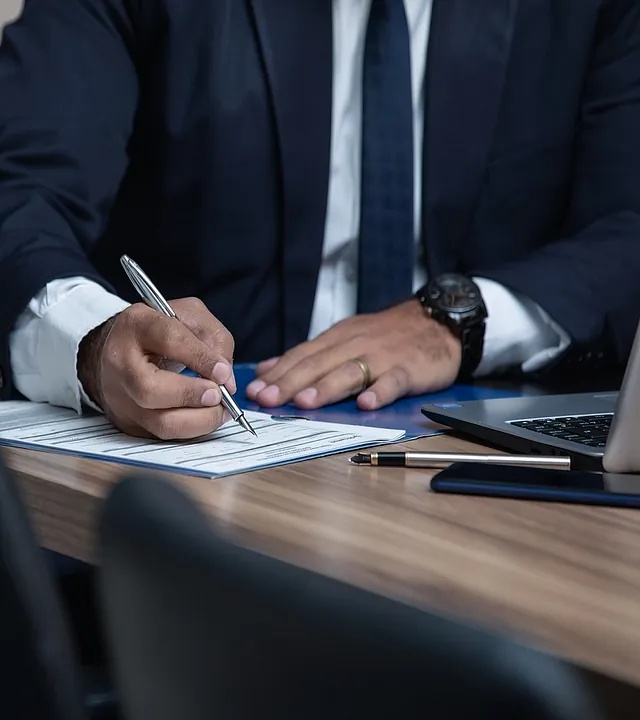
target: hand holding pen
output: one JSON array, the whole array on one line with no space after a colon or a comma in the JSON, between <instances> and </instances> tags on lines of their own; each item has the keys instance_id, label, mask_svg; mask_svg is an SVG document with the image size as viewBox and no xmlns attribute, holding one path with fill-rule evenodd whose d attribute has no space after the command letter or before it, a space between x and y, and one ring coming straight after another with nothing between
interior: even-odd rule
<instances>
[{"instance_id":1,"label":"hand holding pen","mask_svg":"<svg viewBox=\"0 0 640 720\"><path fill-rule=\"evenodd\" d=\"M88 334L81 344L78 357L78 374L85 391L117 428L131 435L172 440L190 439L211 433L230 417L222 402L221 385L225 384L229 392L235 392L235 382L232 371L233 337L199 300L187 298L172 301L172 306L180 318L180 323L143 304L128 306L124 301L119 304L114 300L111 309L114 316ZM198 373L202 377L192 377L158 368L157 359L168 357Z\"/></svg>"},{"instance_id":2,"label":"hand holding pen","mask_svg":"<svg viewBox=\"0 0 640 720\"><path fill-rule=\"evenodd\" d=\"M179 319L175 312L148 277L134 261L126 255L122 255L121 262L124 270L141 297L149 307L168 318ZM255 431L246 419L243 412L234 401L231 394L227 389L223 381L219 383L222 403L232 418L246 430L256 436ZM191 366L185 363L189 369L194 370ZM171 356L173 360L178 359ZM212 373L216 372L214 367Z\"/></svg>"}]
</instances>

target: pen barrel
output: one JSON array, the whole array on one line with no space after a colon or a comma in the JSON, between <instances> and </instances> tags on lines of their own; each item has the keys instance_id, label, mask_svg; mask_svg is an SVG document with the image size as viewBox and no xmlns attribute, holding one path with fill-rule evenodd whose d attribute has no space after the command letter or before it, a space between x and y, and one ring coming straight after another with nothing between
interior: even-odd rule
<instances>
[{"instance_id":1,"label":"pen barrel","mask_svg":"<svg viewBox=\"0 0 640 720\"><path fill-rule=\"evenodd\" d=\"M406 459L407 453L401 452L386 452L382 453L371 453L371 465L385 467L406 467Z\"/></svg>"},{"instance_id":2,"label":"pen barrel","mask_svg":"<svg viewBox=\"0 0 640 720\"><path fill-rule=\"evenodd\" d=\"M444 467L457 462L506 465L511 466L527 466L534 467L541 466L562 469L569 469L571 461L569 457L553 456L490 454L456 453L433 453L407 452L405 456L405 466L417 468L435 468Z\"/></svg>"},{"instance_id":3,"label":"pen barrel","mask_svg":"<svg viewBox=\"0 0 640 720\"><path fill-rule=\"evenodd\" d=\"M222 401L222 403L232 417L233 420L237 420L242 413L236 404L231 395L227 389L224 385L219 385L220 389Z\"/></svg>"}]
</instances>

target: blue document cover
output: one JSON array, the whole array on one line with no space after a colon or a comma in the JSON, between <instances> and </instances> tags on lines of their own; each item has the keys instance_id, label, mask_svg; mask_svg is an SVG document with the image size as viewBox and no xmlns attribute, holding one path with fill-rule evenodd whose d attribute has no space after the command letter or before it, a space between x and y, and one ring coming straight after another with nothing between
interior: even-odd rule
<instances>
[{"instance_id":1,"label":"blue document cover","mask_svg":"<svg viewBox=\"0 0 640 720\"><path fill-rule=\"evenodd\" d=\"M446 403L504 397L514 397L522 394L515 390L509 391L472 385L456 385L442 392L402 399L391 405L378 411L364 412L358 409L354 398L321 409L310 411L302 411L292 405L267 410L248 400L245 393L246 386L254 377L254 365L236 365L234 368L238 389L235 399L239 406L246 410L266 411L275 416L301 416L318 421L404 430L407 434L405 439L412 439L442 433L441 429L421 414L421 407L428 403Z\"/></svg>"}]
</instances>

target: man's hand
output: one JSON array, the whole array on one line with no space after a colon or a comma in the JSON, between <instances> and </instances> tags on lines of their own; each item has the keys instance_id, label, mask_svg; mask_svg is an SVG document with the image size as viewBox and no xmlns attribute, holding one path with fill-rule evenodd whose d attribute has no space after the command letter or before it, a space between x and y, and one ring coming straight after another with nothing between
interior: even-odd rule
<instances>
[{"instance_id":1,"label":"man's hand","mask_svg":"<svg viewBox=\"0 0 640 720\"><path fill-rule=\"evenodd\" d=\"M230 392L235 391L232 363L234 345L232 336L198 299L188 298L170 302L179 319L169 318L141 304L134 305L92 331L81 343L78 356L78 374L85 391L117 428L131 435L176 440L203 436L213 431L228 419L221 402L219 384L225 383ZM184 365L202 377L196 378L161 369L158 364L165 357Z\"/></svg>"},{"instance_id":2,"label":"man's hand","mask_svg":"<svg viewBox=\"0 0 640 720\"><path fill-rule=\"evenodd\" d=\"M357 403L361 410L376 410L403 396L439 390L453 384L459 371L461 359L461 344L447 328L428 318L417 300L412 300L391 309L375 314L356 316L340 322L313 340L300 345L280 357L259 364L256 373L257 377L247 388L247 397L266 407L275 407L292 401L301 409L314 409L343 399L357 393ZM360 364L353 360L360 360L369 369L371 385L363 388L364 373Z\"/></svg>"}]
</instances>

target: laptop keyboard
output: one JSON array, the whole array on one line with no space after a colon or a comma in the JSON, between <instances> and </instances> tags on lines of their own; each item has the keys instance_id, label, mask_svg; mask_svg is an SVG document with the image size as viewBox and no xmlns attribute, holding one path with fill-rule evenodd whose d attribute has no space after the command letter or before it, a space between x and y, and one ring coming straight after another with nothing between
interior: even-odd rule
<instances>
[{"instance_id":1,"label":"laptop keyboard","mask_svg":"<svg viewBox=\"0 0 640 720\"><path fill-rule=\"evenodd\" d=\"M541 434L575 442L594 448L604 448L614 414L600 414L573 417L539 418L511 422L510 424L533 432L537 432Z\"/></svg>"}]
</instances>

